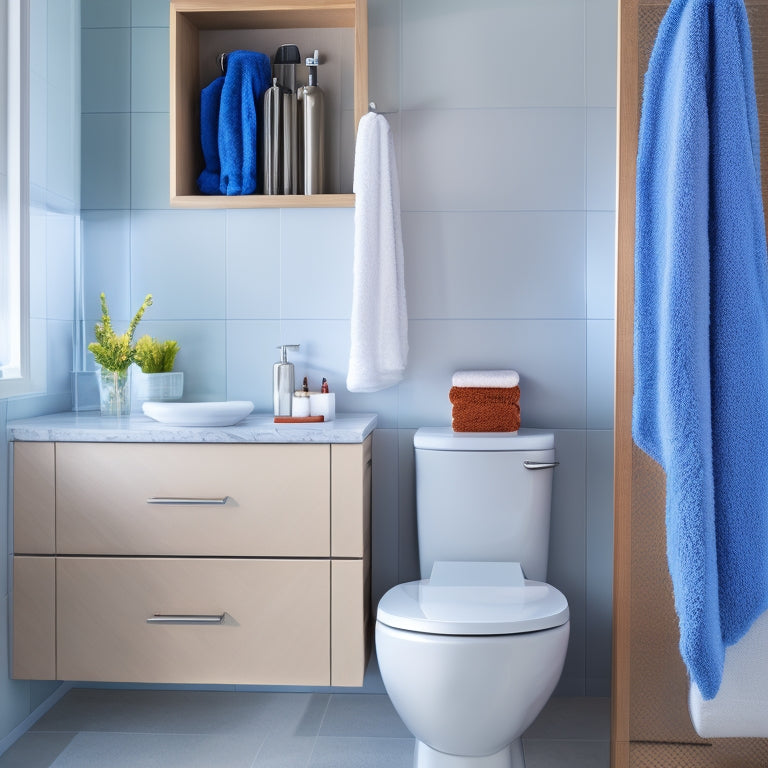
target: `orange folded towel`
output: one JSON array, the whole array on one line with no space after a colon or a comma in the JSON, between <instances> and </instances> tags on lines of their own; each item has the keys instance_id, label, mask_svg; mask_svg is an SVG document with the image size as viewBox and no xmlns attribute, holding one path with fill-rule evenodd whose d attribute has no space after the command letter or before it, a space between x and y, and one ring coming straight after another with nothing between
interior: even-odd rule
<instances>
[{"instance_id":1,"label":"orange folded towel","mask_svg":"<svg viewBox=\"0 0 768 768\"><path fill-rule=\"evenodd\" d=\"M449 399L453 405L452 414L452 427L455 432L513 432L518 430L520 426L519 387L504 388L453 387L449 390Z\"/></svg>"},{"instance_id":2,"label":"orange folded towel","mask_svg":"<svg viewBox=\"0 0 768 768\"><path fill-rule=\"evenodd\" d=\"M449 398L452 404L459 404L463 405L492 403L497 404L518 403L520 398L520 386L510 387L464 387L452 386L449 391Z\"/></svg>"}]
</instances>

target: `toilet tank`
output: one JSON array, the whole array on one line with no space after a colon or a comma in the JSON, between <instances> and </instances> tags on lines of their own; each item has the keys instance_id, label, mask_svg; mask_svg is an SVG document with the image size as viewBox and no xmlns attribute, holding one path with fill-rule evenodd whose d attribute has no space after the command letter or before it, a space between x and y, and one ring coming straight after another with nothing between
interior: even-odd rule
<instances>
[{"instance_id":1,"label":"toilet tank","mask_svg":"<svg viewBox=\"0 0 768 768\"><path fill-rule=\"evenodd\" d=\"M417 500L417 520L421 577L429 577L434 561L519 561L527 578L546 582L553 473L553 467L535 467L554 464L554 435L550 432L522 428L518 433L454 433L451 428L420 428L414 436Z\"/></svg>"}]
</instances>

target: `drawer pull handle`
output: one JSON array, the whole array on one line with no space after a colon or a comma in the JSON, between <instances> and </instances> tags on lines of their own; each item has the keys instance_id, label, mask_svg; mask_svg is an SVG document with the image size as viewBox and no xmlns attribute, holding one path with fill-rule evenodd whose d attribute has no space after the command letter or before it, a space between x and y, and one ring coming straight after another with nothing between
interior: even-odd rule
<instances>
[{"instance_id":1,"label":"drawer pull handle","mask_svg":"<svg viewBox=\"0 0 768 768\"><path fill-rule=\"evenodd\" d=\"M193 506L198 505L225 505L229 497L227 496L217 498L196 498L174 497L153 497L146 500L147 504Z\"/></svg>"},{"instance_id":2,"label":"drawer pull handle","mask_svg":"<svg viewBox=\"0 0 768 768\"><path fill-rule=\"evenodd\" d=\"M155 614L147 618L147 623L162 624L178 624L189 625L212 624L221 624L224 619L224 613L219 614L191 615Z\"/></svg>"}]
</instances>

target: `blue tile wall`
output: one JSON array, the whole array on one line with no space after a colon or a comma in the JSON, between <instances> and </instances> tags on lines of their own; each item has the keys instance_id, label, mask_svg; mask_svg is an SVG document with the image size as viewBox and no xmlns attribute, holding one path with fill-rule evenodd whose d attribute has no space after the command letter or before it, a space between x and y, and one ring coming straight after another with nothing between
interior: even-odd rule
<instances>
[{"instance_id":1,"label":"blue tile wall","mask_svg":"<svg viewBox=\"0 0 768 768\"><path fill-rule=\"evenodd\" d=\"M403 383L374 395L351 394L344 387L349 350L354 211L320 209L171 211L168 198L168 0L83 0L83 60L116 60L108 73L83 72L81 190L87 314L98 318L97 292L107 289L117 315L127 321L147 291L156 297L141 330L180 340L186 399L252 399L260 411L270 410L272 368L279 343L301 343L293 358L298 377L329 378L340 410L379 413L374 482L374 599L397 581L418 577L412 436L418 426L450 424L449 376L460 367L517 367L521 373L523 425L555 430L559 460L552 520L550 579L567 594L572 610L572 637L560 693L607 695L610 673L615 159L616 9L614 0L479 0L470 6L463 0L369 0L370 97L391 121L398 156L410 326L410 360ZM342 178L351 179L352 168L343 166Z\"/></svg>"}]
</instances>

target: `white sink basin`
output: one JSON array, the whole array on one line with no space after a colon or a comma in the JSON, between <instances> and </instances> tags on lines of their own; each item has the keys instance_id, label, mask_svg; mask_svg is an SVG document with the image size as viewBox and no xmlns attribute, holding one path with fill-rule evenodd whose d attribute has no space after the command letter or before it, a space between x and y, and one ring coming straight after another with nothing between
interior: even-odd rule
<instances>
[{"instance_id":1,"label":"white sink basin","mask_svg":"<svg viewBox=\"0 0 768 768\"><path fill-rule=\"evenodd\" d=\"M144 414L159 422L176 426L227 426L236 424L252 412L254 405L251 401L229 401L225 402L199 402L195 403L161 402L145 402L142 407Z\"/></svg>"}]
</instances>

